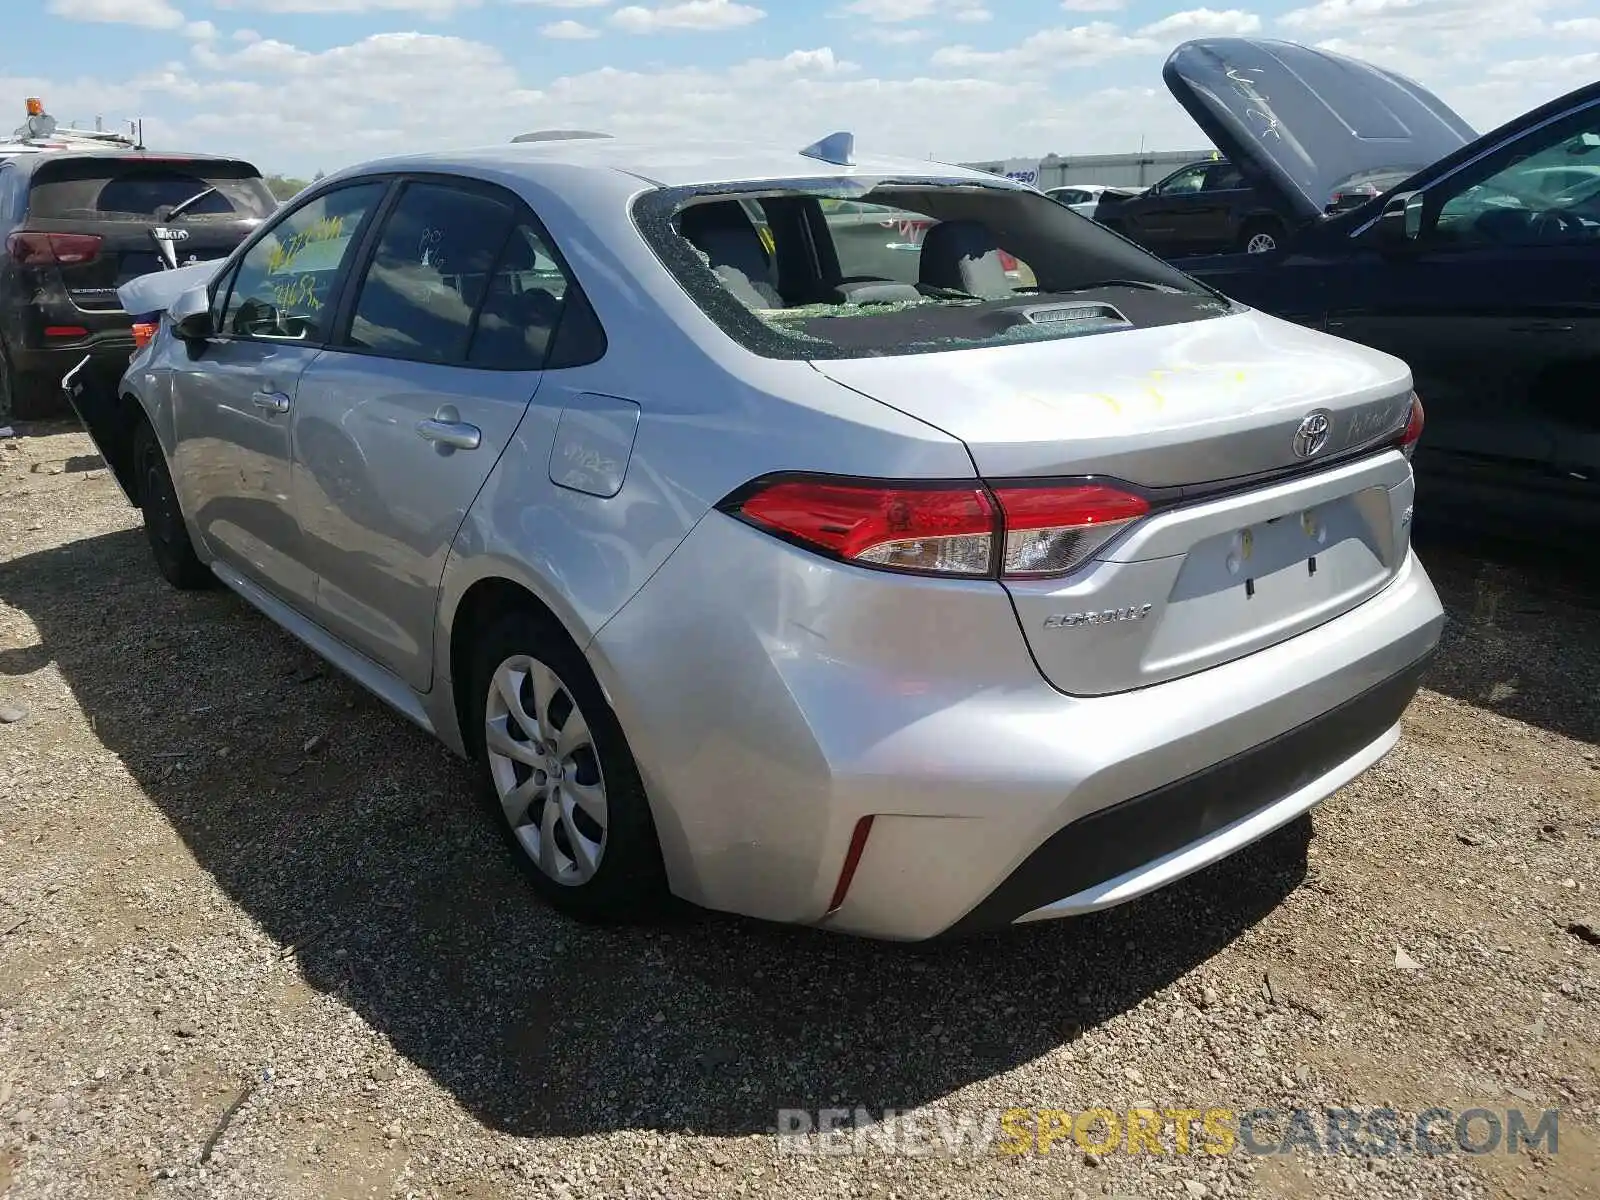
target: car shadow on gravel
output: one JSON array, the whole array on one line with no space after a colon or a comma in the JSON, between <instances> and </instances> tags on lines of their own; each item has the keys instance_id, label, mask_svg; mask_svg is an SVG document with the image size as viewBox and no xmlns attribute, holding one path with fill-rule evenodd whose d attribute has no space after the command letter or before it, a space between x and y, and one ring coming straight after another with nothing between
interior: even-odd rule
<instances>
[{"instance_id":1,"label":"car shadow on gravel","mask_svg":"<svg viewBox=\"0 0 1600 1200\"><path fill-rule=\"evenodd\" d=\"M1459 533L1435 533L1417 540L1417 549L1450 616L1442 641L1442 652L1424 679L1424 686L1458 700L1582 742L1600 743L1600 557L1501 542L1475 540Z\"/></svg>"},{"instance_id":2,"label":"car shadow on gravel","mask_svg":"<svg viewBox=\"0 0 1600 1200\"><path fill-rule=\"evenodd\" d=\"M575 1135L628 1127L732 1135L771 1130L779 1108L918 1106L1036 1058L1122 1013L1208 959L1276 906L1305 876L1308 820L1155 896L1091 917L957 943L906 948L704 914L678 914L649 929L587 929L539 904L469 787L466 769L434 742L341 678L226 592L178 595L157 578L138 528L0 562L0 597L35 623L40 645L0 649L0 681L55 663L102 743L118 755L200 864L318 990L333 994L486 1125L518 1135ZM261 1067L278 1033L262 1029Z\"/></svg>"}]
</instances>

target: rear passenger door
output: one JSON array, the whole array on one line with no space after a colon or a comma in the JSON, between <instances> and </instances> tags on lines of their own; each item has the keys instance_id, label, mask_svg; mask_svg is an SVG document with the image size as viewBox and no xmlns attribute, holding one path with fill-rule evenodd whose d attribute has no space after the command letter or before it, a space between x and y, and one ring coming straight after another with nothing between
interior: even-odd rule
<instances>
[{"instance_id":1,"label":"rear passenger door","mask_svg":"<svg viewBox=\"0 0 1600 1200\"><path fill-rule=\"evenodd\" d=\"M436 596L449 550L469 508L516 430L540 382L547 346L563 310L565 281L545 247L543 232L515 195L466 179L430 176L405 181L369 237L365 263L349 291L338 335L302 378L293 431L295 501L315 573L318 618L331 632L422 692L430 686Z\"/></svg>"}]
</instances>

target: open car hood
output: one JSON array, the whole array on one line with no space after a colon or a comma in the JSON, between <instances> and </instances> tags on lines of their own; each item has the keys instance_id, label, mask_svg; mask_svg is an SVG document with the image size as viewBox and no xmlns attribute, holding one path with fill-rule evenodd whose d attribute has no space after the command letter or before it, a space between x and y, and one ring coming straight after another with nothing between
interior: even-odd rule
<instances>
[{"instance_id":1,"label":"open car hood","mask_svg":"<svg viewBox=\"0 0 1600 1200\"><path fill-rule=\"evenodd\" d=\"M1479 135L1439 98L1405 77L1355 59L1290 42L1252 38L1204 38L1182 43L1162 68L1164 83L1207 135L1246 176L1281 193L1297 215L1307 221L1322 215L1336 190L1357 177L1379 173L1410 176L1476 139Z\"/></svg>"}]
</instances>

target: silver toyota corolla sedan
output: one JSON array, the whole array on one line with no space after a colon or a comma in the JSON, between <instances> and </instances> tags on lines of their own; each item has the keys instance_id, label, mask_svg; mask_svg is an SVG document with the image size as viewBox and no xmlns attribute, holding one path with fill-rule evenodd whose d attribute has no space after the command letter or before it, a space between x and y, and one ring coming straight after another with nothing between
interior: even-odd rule
<instances>
[{"instance_id":1,"label":"silver toyota corolla sedan","mask_svg":"<svg viewBox=\"0 0 1600 1200\"><path fill-rule=\"evenodd\" d=\"M613 919L652 914L669 892L705 907L905 941L1088 912L1160 888L1293 820L1389 752L1444 618L1411 544L1411 449L1423 419L1402 361L1240 307L1036 191L984 174L913 160L858 157L842 135L800 152L736 145L644 145L597 137L390 159L330 175L286 205L222 264L191 267L121 381L73 377L67 391L144 519L158 566L180 588L221 581L411 720L472 761L541 895L574 915Z\"/></svg>"}]
</instances>

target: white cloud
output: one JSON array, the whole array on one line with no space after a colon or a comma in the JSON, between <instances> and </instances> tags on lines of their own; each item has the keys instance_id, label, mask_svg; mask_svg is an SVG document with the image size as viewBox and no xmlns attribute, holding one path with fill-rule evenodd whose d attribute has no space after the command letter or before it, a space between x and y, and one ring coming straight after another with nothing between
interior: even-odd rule
<instances>
[{"instance_id":1,"label":"white cloud","mask_svg":"<svg viewBox=\"0 0 1600 1200\"><path fill-rule=\"evenodd\" d=\"M83 22L125 24L154 29L177 29L185 24L185 16L166 0L49 0L46 11L55 16Z\"/></svg>"},{"instance_id":2,"label":"white cloud","mask_svg":"<svg viewBox=\"0 0 1600 1200\"><path fill-rule=\"evenodd\" d=\"M1595 37L1600 38L1600 18L1590 17L1565 20L1556 22L1553 27L1556 32L1564 34L1574 34L1584 37Z\"/></svg>"},{"instance_id":3,"label":"white cloud","mask_svg":"<svg viewBox=\"0 0 1600 1200\"><path fill-rule=\"evenodd\" d=\"M262 34L252 29L242 28L235 31L232 36L235 41L246 44L262 40Z\"/></svg>"},{"instance_id":4,"label":"white cloud","mask_svg":"<svg viewBox=\"0 0 1600 1200\"><path fill-rule=\"evenodd\" d=\"M1262 26L1261 19L1255 14L1235 9L1222 11L1201 8L1174 13L1138 30L1140 36L1151 37L1185 38L1207 36L1245 35L1258 32Z\"/></svg>"},{"instance_id":5,"label":"white cloud","mask_svg":"<svg viewBox=\"0 0 1600 1200\"><path fill-rule=\"evenodd\" d=\"M858 64L837 58L830 46L811 50L794 50L778 60L753 59L732 68L728 74L735 81L759 82L763 78L771 78L776 75L795 77L806 76L829 76L852 73L860 69Z\"/></svg>"},{"instance_id":6,"label":"white cloud","mask_svg":"<svg viewBox=\"0 0 1600 1200\"><path fill-rule=\"evenodd\" d=\"M962 23L981 23L993 20L993 14L985 0L852 0L829 13L832 17L867 21L876 24L899 24L930 19L947 19Z\"/></svg>"},{"instance_id":7,"label":"white cloud","mask_svg":"<svg viewBox=\"0 0 1600 1200\"><path fill-rule=\"evenodd\" d=\"M775 144L799 147L834 129L852 129L862 149L952 161L1048 151L1101 152L1137 145L1142 134L1157 144L1189 145L1197 140L1186 115L1168 98L1139 105L1097 102L1092 88L1059 97L1037 78L983 78L959 71L938 77L890 78L873 75L828 46L809 47L717 68L598 69L532 82L520 55L472 40L417 32L379 35L322 51L303 48L280 38L195 43L187 61L157 66L124 83L67 84L61 81L0 81L0 94L50 95L52 112L64 119L143 113L151 145L243 155L266 170L301 176L392 153L502 142L529 128L600 128L621 137L729 137L728 113L739 113L739 127ZM1092 112L1093 120L1075 128L1064 116ZM1061 125L1038 125L1042 113L1063 115Z\"/></svg>"},{"instance_id":8,"label":"white cloud","mask_svg":"<svg viewBox=\"0 0 1600 1200\"><path fill-rule=\"evenodd\" d=\"M1544 57L1509 61L1492 65L1489 69L1490 75L1502 78L1548 82L1559 82L1562 87L1574 88L1593 79L1600 71L1600 52L1591 52L1576 55Z\"/></svg>"},{"instance_id":9,"label":"white cloud","mask_svg":"<svg viewBox=\"0 0 1600 1200\"><path fill-rule=\"evenodd\" d=\"M995 51L985 51L962 45L946 47L934 52L933 63L938 66L960 69L995 68L1008 71L1021 70L1045 71L1060 67L1083 66L1130 54L1153 53L1161 47L1149 38L1127 36L1109 22L1094 22L1086 25L1042 30L1026 38L1017 47Z\"/></svg>"},{"instance_id":10,"label":"white cloud","mask_svg":"<svg viewBox=\"0 0 1600 1200\"><path fill-rule=\"evenodd\" d=\"M895 23L921 19L934 15L939 6L938 0L852 0L837 10L837 15L863 18L869 21L883 23Z\"/></svg>"},{"instance_id":11,"label":"white cloud","mask_svg":"<svg viewBox=\"0 0 1600 1200\"><path fill-rule=\"evenodd\" d=\"M1549 37L1544 14L1565 0L1522 0L1508 5L1499 0L1322 0L1284 14L1278 22L1288 37L1385 67L1421 82L1475 124L1483 118L1473 116L1481 97L1490 94L1482 87L1492 67L1509 57L1502 48L1507 41ZM1502 100L1490 98L1483 107L1497 109Z\"/></svg>"},{"instance_id":12,"label":"white cloud","mask_svg":"<svg viewBox=\"0 0 1600 1200\"><path fill-rule=\"evenodd\" d=\"M218 37L217 27L209 20L190 21L184 28L184 36L199 41L211 41Z\"/></svg>"},{"instance_id":13,"label":"white cloud","mask_svg":"<svg viewBox=\"0 0 1600 1200\"><path fill-rule=\"evenodd\" d=\"M651 8L635 5L619 9L610 16L610 23L627 33L644 34L666 30L717 31L745 26L766 17L765 10L731 0L682 0Z\"/></svg>"},{"instance_id":14,"label":"white cloud","mask_svg":"<svg viewBox=\"0 0 1600 1200\"><path fill-rule=\"evenodd\" d=\"M856 32L853 36L861 40L887 45L909 45L926 40L930 35L927 30L916 28L888 28L880 26L870 26Z\"/></svg>"},{"instance_id":15,"label":"white cloud","mask_svg":"<svg viewBox=\"0 0 1600 1200\"><path fill-rule=\"evenodd\" d=\"M540 33L546 37L559 40L586 40L601 37L600 31L575 20L568 19L541 26Z\"/></svg>"},{"instance_id":16,"label":"white cloud","mask_svg":"<svg viewBox=\"0 0 1600 1200\"><path fill-rule=\"evenodd\" d=\"M1062 0L1061 9L1071 12L1105 12L1118 11L1125 7L1125 0Z\"/></svg>"},{"instance_id":17,"label":"white cloud","mask_svg":"<svg viewBox=\"0 0 1600 1200\"><path fill-rule=\"evenodd\" d=\"M505 141L529 128L597 128L625 137L725 137L732 133L797 148L836 128L854 130L862 150L959 161L1043 155L1202 147L1205 139L1160 83L1160 57L1182 33L1248 18L1249 13L1193 9L1134 29L1087 17L1009 44L945 47L921 73L876 71L860 39L907 41L954 28L955 0L933 0L933 16L879 21L840 13L846 0L831 0L833 44L777 45L761 57L729 65L606 68L552 76L550 56L530 60L525 49L420 32L386 33L341 45L304 48L288 38L293 22L260 20L277 37L226 31L219 37L170 38L167 52L188 59L84 78L0 79L0 95L44 95L62 121L142 116L152 146L241 154L267 170L302 176L390 153ZM1309 0L1293 36L1337 46L1420 79L1482 130L1600 74L1600 44L1589 38L1583 7L1545 7L1555 0L1519 0L1520 17L1505 15L1500 24L1565 18L1578 26L1519 46L1514 57L1476 35L1493 0ZM705 11L762 6L774 16L757 29L772 43L780 40L777 4L648 0L572 6L570 1L520 7L560 26L574 16L601 30L620 7L646 13L649 31L704 27ZM641 59L706 60L672 43L628 42ZM236 8L308 3L312 0L229 0ZM136 0L115 0L121 17L138 11ZM1437 52L1424 27L1446 30ZM205 11L199 0L175 0L182 9Z\"/></svg>"},{"instance_id":18,"label":"white cloud","mask_svg":"<svg viewBox=\"0 0 1600 1200\"><path fill-rule=\"evenodd\" d=\"M450 17L460 10L478 7L482 0L211 0L218 7L228 9L245 9L267 13L309 15L357 14L381 12L409 13L436 19Z\"/></svg>"},{"instance_id":19,"label":"white cloud","mask_svg":"<svg viewBox=\"0 0 1600 1200\"><path fill-rule=\"evenodd\" d=\"M1538 34L1546 29L1539 13L1560 0L1523 0L1512 6L1497 0L1319 0L1315 4L1285 13L1278 22L1295 33L1342 33L1370 45L1406 45L1429 57L1511 37Z\"/></svg>"}]
</instances>

